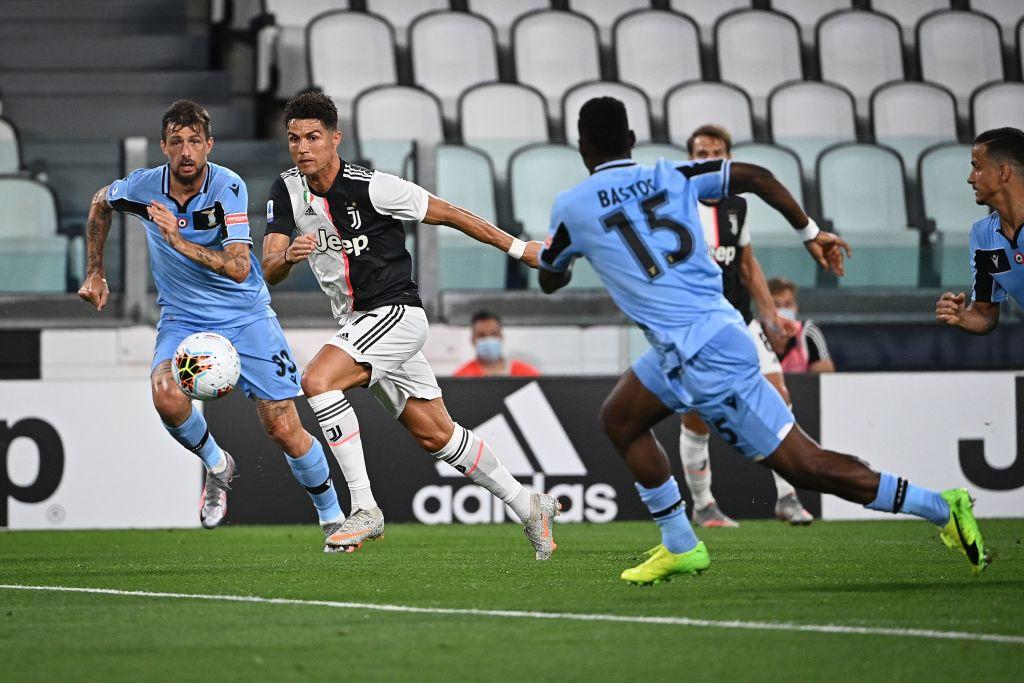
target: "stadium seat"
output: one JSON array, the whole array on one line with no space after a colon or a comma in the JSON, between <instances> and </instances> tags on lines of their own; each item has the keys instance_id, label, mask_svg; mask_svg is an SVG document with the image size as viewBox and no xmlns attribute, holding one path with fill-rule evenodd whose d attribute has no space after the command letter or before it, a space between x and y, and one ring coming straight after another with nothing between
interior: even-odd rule
<instances>
[{"instance_id":1,"label":"stadium seat","mask_svg":"<svg viewBox=\"0 0 1024 683\"><path fill-rule=\"evenodd\" d=\"M739 86L751 97L754 114L759 118L765 116L767 95L777 86L785 82L802 79L800 38L796 22L785 15L761 10L746 10L724 16L716 25L716 47L722 80Z\"/></svg>"},{"instance_id":2,"label":"stadium seat","mask_svg":"<svg viewBox=\"0 0 1024 683\"><path fill-rule=\"evenodd\" d=\"M894 149L899 153L910 176L915 176L919 157L923 150L937 143L956 140L956 115L954 98L947 90L928 83L898 82L881 87L872 97L871 103L875 140Z\"/></svg>"},{"instance_id":3,"label":"stadium seat","mask_svg":"<svg viewBox=\"0 0 1024 683\"><path fill-rule=\"evenodd\" d=\"M514 58L519 82L535 87L545 96L550 117L559 118L562 97L569 88L578 83L600 79L599 52L596 28L591 21L581 16L562 11L549 10L532 13L518 19L512 29Z\"/></svg>"},{"instance_id":4,"label":"stadium seat","mask_svg":"<svg viewBox=\"0 0 1024 683\"><path fill-rule=\"evenodd\" d=\"M0 177L0 202L5 208L0 217L0 292L62 292L66 290L68 241L57 234L57 206L54 196L47 186L37 181L17 176Z\"/></svg>"},{"instance_id":5,"label":"stadium seat","mask_svg":"<svg viewBox=\"0 0 1024 683\"><path fill-rule=\"evenodd\" d=\"M799 286L815 286L818 267L808 256L805 249L784 217L754 194L743 195L747 203L747 224L750 229L756 255L764 270L767 277L784 276L792 280ZM800 160L794 152L778 146L758 143L747 143L734 146L732 153L733 160L757 165L769 169L803 207L804 201Z\"/></svg>"},{"instance_id":6,"label":"stadium seat","mask_svg":"<svg viewBox=\"0 0 1024 683\"><path fill-rule=\"evenodd\" d=\"M405 86L383 86L363 92L354 102L354 125L362 156L367 159L375 169L398 175L404 175L407 162L417 145L433 145L443 142L443 128L440 104L435 96L422 90Z\"/></svg>"},{"instance_id":7,"label":"stadium seat","mask_svg":"<svg viewBox=\"0 0 1024 683\"><path fill-rule=\"evenodd\" d=\"M449 0L366 0L366 8L368 12L384 17L395 31L395 42L399 48L404 48L409 42L409 30L415 19L429 12L449 9ZM440 43L434 46L436 50L442 46L446 49L451 47L453 43Z\"/></svg>"},{"instance_id":8,"label":"stadium seat","mask_svg":"<svg viewBox=\"0 0 1024 683\"><path fill-rule=\"evenodd\" d=\"M646 96L637 88L628 84L598 81L577 85L567 92L563 101L563 116L566 142L574 146L578 140L578 131L577 124L579 112L583 104L592 98L608 96L616 98L625 104L630 127L634 132L637 142L647 142L651 140L650 110Z\"/></svg>"},{"instance_id":9,"label":"stadium seat","mask_svg":"<svg viewBox=\"0 0 1024 683\"><path fill-rule=\"evenodd\" d=\"M903 58L899 25L890 16L854 10L834 14L827 17L819 24L817 40L822 80L842 85L853 94L859 116L867 119L870 94L878 87L887 82L904 79Z\"/></svg>"},{"instance_id":10,"label":"stadium seat","mask_svg":"<svg viewBox=\"0 0 1024 683\"><path fill-rule=\"evenodd\" d=\"M124 175L121 164L121 146L116 140L100 141L70 141L37 140L26 142L22 148L22 156L26 166L33 169L50 188L58 204L58 213L63 229L69 232L78 231L85 225L92 198L97 190ZM167 162L157 145L158 158L154 159L153 166ZM227 145L230 141L220 141L216 146ZM215 153L211 160L216 161Z\"/></svg>"},{"instance_id":11,"label":"stadium seat","mask_svg":"<svg viewBox=\"0 0 1024 683\"><path fill-rule=\"evenodd\" d=\"M900 25L903 35L903 43L909 46L915 45L916 36L915 31L920 20L929 13L939 10L948 10L950 6L950 0L872 0L871 5L872 11L890 16Z\"/></svg>"},{"instance_id":12,"label":"stadium seat","mask_svg":"<svg viewBox=\"0 0 1024 683\"><path fill-rule=\"evenodd\" d=\"M522 149L515 153L510 162L510 183L513 217L522 227L523 234L532 239L545 239L548 232L552 205L556 196L586 179L589 174L580 157L578 150L567 145L537 144Z\"/></svg>"},{"instance_id":13,"label":"stadium seat","mask_svg":"<svg viewBox=\"0 0 1024 683\"><path fill-rule=\"evenodd\" d=\"M466 147L441 144L437 149L436 162L436 185L437 195L482 217L493 223L497 222L493 175L490 159L483 153ZM437 226L439 241L439 272L442 289L502 289L505 285L505 276L508 257L497 249L480 243L452 228Z\"/></svg>"},{"instance_id":14,"label":"stadium seat","mask_svg":"<svg viewBox=\"0 0 1024 683\"><path fill-rule=\"evenodd\" d=\"M545 102L543 96L534 89L521 85L505 83L481 84L466 91L460 99L459 104L462 135L464 142L484 151L490 156L498 180L503 181L506 176L509 160L514 151L529 144L548 141L548 128Z\"/></svg>"},{"instance_id":15,"label":"stadium seat","mask_svg":"<svg viewBox=\"0 0 1024 683\"><path fill-rule=\"evenodd\" d=\"M982 84L1003 79L1002 57L998 26L995 21L985 16L968 12L949 11L932 14L922 20L918 27L918 45L923 80L934 82L946 87L956 96L960 113L967 117L970 94Z\"/></svg>"},{"instance_id":16,"label":"stadium seat","mask_svg":"<svg viewBox=\"0 0 1024 683\"><path fill-rule=\"evenodd\" d=\"M0 174L8 174L16 172L20 166L20 158L19 145L17 133L13 126L6 120L0 118Z\"/></svg>"},{"instance_id":17,"label":"stadium seat","mask_svg":"<svg viewBox=\"0 0 1024 683\"><path fill-rule=\"evenodd\" d=\"M310 81L307 69L307 26L316 16L326 12L349 9L349 0L313 0L297 3L286 0L264 0L265 13L274 17L274 24L264 27L257 37L257 91L264 92L269 90L272 81L270 74L276 67L277 77L275 95L285 100L307 86Z\"/></svg>"},{"instance_id":18,"label":"stadium seat","mask_svg":"<svg viewBox=\"0 0 1024 683\"><path fill-rule=\"evenodd\" d=\"M684 161L688 159L688 155L686 149L672 145L660 143L645 143L636 145L632 151L632 157L638 164L649 166L654 165L658 160L662 158L675 161Z\"/></svg>"},{"instance_id":19,"label":"stadium seat","mask_svg":"<svg viewBox=\"0 0 1024 683\"><path fill-rule=\"evenodd\" d=\"M651 8L651 0L568 0L568 5L570 10L591 19L598 28L601 44L607 47L611 45L613 27L619 18L630 12Z\"/></svg>"},{"instance_id":20,"label":"stadium seat","mask_svg":"<svg viewBox=\"0 0 1024 683\"><path fill-rule=\"evenodd\" d=\"M632 13L621 18L614 27L614 50L619 80L639 87L648 97L654 117L660 121L664 111L664 99L669 89L680 82L702 79L699 34L696 24L687 18L667 11L651 10Z\"/></svg>"},{"instance_id":21,"label":"stadium seat","mask_svg":"<svg viewBox=\"0 0 1024 683\"><path fill-rule=\"evenodd\" d=\"M972 110L975 135L994 128L1007 126L1020 127L1022 112L1024 112L1024 85L1017 83L1003 82L981 87L972 97Z\"/></svg>"},{"instance_id":22,"label":"stadium seat","mask_svg":"<svg viewBox=\"0 0 1024 683\"><path fill-rule=\"evenodd\" d=\"M748 9L752 6L752 0L718 0L711 2L707 0L670 0L670 8L674 11L687 15L696 22L700 30L702 43L707 46L712 46L714 37L714 27L718 20L725 14L735 10Z\"/></svg>"},{"instance_id":23,"label":"stadium seat","mask_svg":"<svg viewBox=\"0 0 1024 683\"><path fill-rule=\"evenodd\" d=\"M419 17L410 27L410 49L415 83L440 97L445 117L453 121L457 116L457 103L460 94L468 88L480 83L498 80L497 50L494 30L485 19L462 12L436 12Z\"/></svg>"},{"instance_id":24,"label":"stadium seat","mask_svg":"<svg viewBox=\"0 0 1024 683\"><path fill-rule=\"evenodd\" d=\"M815 42L815 31L819 22L824 16L839 10L850 9L852 5L852 0L771 0L771 9L786 14L796 20L800 28L803 43L808 46L813 46Z\"/></svg>"},{"instance_id":25,"label":"stadium seat","mask_svg":"<svg viewBox=\"0 0 1024 683\"><path fill-rule=\"evenodd\" d=\"M551 5L550 0L467 0L468 10L489 20L496 30L499 47L504 50L510 47L511 28L517 18L535 10L549 9Z\"/></svg>"},{"instance_id":26,"label":"stadium seat","mask_svg":"<svg viewBox=\"0 0 1024 683\"><path fill-rule=\"evenodd\" d=\"M674 144L684 146L691 133L699 126L713 122L726 127L736 143L753 139L753 129L750 100L746 94L737 87L722 83L692 82L678 86L670 91L665 100L665 119L670 140Z\"/></svg>"},{"instance_id":27,"label":"stadium seat","mask_svg":"<svg viewBox=\"0 0 1024 683\"><path fill-rule=\"evenodd\" d=\"M856 254L856 259L848 262L846 275L840 279L841 286L914 286L918 284L919 260L919 232L908 229L905 188L902 164L897 153L879 146L855 143L843 143L823 152L818 161L818 180L823 216L832 222L835 230L849 241Z\"/></svg>"},{"instance_id":28,"label":"stadium seat","mask_svg":"<svg viewBox=\"0 0 1024 683\"><path fill-rule=\"evenodd\" d=\"M806 82L796 82L783 85L773 90L769 100L769 117L773 140L795 151L800 158L804 171L813 171L818 156L823 149L837 142L856 140L856 130L853 97L839 86L824 83Z\"/></svg>"},{"instance_id":29,"label":"stadium seat","mask_svg":"<svg viewBox=\"0 0 1024 683\"><path fill-rule=\"evenodd\" d=\"M970 5L971 11L984 14L992 18L999 24L1002 33L1004 46L1010 50L1014 48L1015 40L1014 36L1016 28L1024 17L1024 4L1019 0L971 0Z\"/></svg>"},{"instance_id":30,"label":"stadium seat","mask_svg":"<svg viewBox=\"0 0 1024 683\"><path fill-rule=\"evenodd\" d=\"M343 122L350 123L352 102L363 91L371 87L397 83L397 73L392 30L383 19L359 12L338 11L320 16L308 26L308 45L311 82L334 99ZM347 49L339 50L338 45L344 45Z\"/></svg>"}]
</instances>

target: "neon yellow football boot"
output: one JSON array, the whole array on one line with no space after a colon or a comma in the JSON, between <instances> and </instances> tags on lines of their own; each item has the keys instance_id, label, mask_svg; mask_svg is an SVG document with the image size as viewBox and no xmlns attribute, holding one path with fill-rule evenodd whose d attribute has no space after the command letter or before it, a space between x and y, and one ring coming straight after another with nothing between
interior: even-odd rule
<instances>
[{"instance_id":1,"label":"neon yellow football boot","mask_svg":"<svg viewBox=\"0 0 1024 683\"><path fill-rule=\"evenodd\" d=\"M967 559L974 574L979 575L990 564L990 559L986 552L981 532L973 513L973 503L966 489L958 488L944 491L940 494L950 507L950 519L939 535L946 547L958 549Z\"/></svg>"},{"instance_id":2,"label":"neon yellow football boot","mask_svg":"<svg viewBox=\"0 0 1024 683\"><path fill-rule=\"evenodd\" d=\"M622 580L635 585L648 585L657 584L676 574L688 574L699 573L707 569L710 565L710 559L705 544L701 541L690 551L679 554L671 553L665 546L660 544L650 551L648 559L639 565L624 570L620 576Z\"/></svg>"}]
</instances>

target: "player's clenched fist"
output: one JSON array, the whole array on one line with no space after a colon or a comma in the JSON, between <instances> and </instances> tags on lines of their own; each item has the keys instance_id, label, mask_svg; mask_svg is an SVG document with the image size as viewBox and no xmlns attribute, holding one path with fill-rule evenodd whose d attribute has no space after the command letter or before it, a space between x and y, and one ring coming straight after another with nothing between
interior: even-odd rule
<instances>
[{"instance_id":1,"label":"player's clenched fist","mask_svg":"<svg viewBox=\"0 0 1024 683\"><path fill-rule=\"evenodd\" d=\"M81 299L95 306L98 311L102 311L107 302L109 295L109 289L106 280L97 273L93 273L88 275L78 292Z\"/></svg>"},{"instance_id":2,"label":"player's clenched fist","mask_svg":"<svg viewBox=\"0 0 1024 683\"><path fill-rule=\"evenodd\" d=\"M304 234L299 236L290 244L285 253L285 261L290 264L296 264L306 259L314 250L316 246L316 237L311 234Z\"/></svg>"},{"instance_id":3,"label":"player's clenched fist","mask_svg":"<svg viewBox=\"0 0 1024 683\"><path fill-rule=\"evenodd\" d=\"M959 324L965 309L965 294L962 292L955 295L951 292L946 292L941 295L936 304L936 308L935 312L937 320L955 326Z\"/></svg>"}]
</instances>

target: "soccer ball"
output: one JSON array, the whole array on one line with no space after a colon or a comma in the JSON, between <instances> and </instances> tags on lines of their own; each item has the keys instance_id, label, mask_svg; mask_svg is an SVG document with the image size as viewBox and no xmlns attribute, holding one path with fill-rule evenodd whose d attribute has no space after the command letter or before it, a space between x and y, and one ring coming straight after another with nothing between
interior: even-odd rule
<instances>
[{"instance_id":1,"label":"soccer ball","mask_svg":"<svg viewBox=\"0 0 1024 683\"><path fill-rule=\"evenodd\" d=\"M176 349L172 363L174 379L183 392L192 399L207 401L219 398L231 391L237 382L240 374L240 360L236 350L229 340L218 334L207 332L193 334L184 339Z\"/></svg>"}]
</instances>

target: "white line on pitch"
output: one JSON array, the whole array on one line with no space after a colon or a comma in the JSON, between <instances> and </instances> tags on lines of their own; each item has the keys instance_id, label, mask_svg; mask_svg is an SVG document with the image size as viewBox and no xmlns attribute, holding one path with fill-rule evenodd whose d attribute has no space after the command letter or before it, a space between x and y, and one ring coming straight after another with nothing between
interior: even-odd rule
<instances>
[{"instance_id":1,"label":"white line on pitch","mask_svg":"<svg viewBox=\"0 0 1024 683\"><path fill-rule=\"evenodd\" d=\"M826 624L799 624L776 622L695 619L683 617L633 616L605 614L560 613L550 612L421 607L401 605L244 596L135 591L100 588L6 584L0 584L0 589L30 591L65 592L153 598L165 598L282 605L313 606L387 612L581 621L712 627L729 629L872 635L950 640L997 642L1024 645L1024 636L953 631L849 626Z\"/></svg>"}]
</instances>

